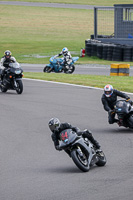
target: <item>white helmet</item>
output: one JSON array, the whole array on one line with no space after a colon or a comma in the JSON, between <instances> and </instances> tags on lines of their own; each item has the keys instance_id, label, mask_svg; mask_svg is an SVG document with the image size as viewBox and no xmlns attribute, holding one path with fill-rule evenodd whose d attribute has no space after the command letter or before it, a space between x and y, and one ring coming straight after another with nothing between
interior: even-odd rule
<instances>
[{"instance_id":1,"label":"white helmet","mask_svg":"<svg viewBox=\"0 0 133 200\"><path fill-rule=\"evenodd\" d=\"M113 93L113 86L111 85L106 85L104 88L104 93L106 97L110 97Z\"/></svg>"},{"instance_id":2,"label":"white helmet","mask_svg":"<svg viewBox=\"0 0 133 200\"><path fill-rule=\"evenodd\" d=\"M63 55L66 55L68 52L68 50L65 46L62 50Z\"/></svg>"}]
</instances>

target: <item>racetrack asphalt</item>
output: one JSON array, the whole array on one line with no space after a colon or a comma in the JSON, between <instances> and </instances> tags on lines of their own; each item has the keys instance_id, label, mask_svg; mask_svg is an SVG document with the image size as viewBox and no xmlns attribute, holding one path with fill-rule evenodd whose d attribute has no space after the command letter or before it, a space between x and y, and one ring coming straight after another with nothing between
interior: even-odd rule
<instances>
[{"instance_id":1,"label":"racetrack asphalt","mask_svg":"<svg viewBox=\"0 0 133 200\"><path fill-rule=\"evenodd\" d=\"M106 65L92 64L88 64L76 65L75 63L75 69L74 74L82 74L99 75L105 75L109 76L110 74L110 65ZM22 63L21 66L25 73L26 72L43 72L43 70L46 65L47 64L26 64ZM129 76L133 76L133 66L130 66L129 75Z\"/></svg>"},{"instance_id":2,"label":"racetrack asphalt","mask_svg":"<svg viewBox=\"0 0 133 200\"><path fill-rule=\"evenodd\" d=\"M0 200L76 200L90 199L97 200L132 200L133 192L132 188L133 184L133 161L132 157L133 145L133 131L129 129L118 127L117 124L109 125L107 121L107 114L103 109L101 102L101 97L104 90L55 83L23 79L24 87L23 93L19 95L14 91L9 91L6 93L0 93L1 104L0 105L1 116L0 125L0 196ZM70 122L73 126L77 126L82 130L86 128L91 130L94 136L99 142L107 158L107 164L103 167L93 167L89 172L85 173L81 172L75 165L69 156L63 151L59 152L54 149L50 131L48 127L48 120L53 117L58 117L63 122ZM132 100L133 96L130 94Z\"/></svg>"},{"instance_id":3,"label":"racetrack asphalt","mask_svg":"<svg viewBox=\"0 0 133 200\"><path fill-rule=\"evenodd\" d=\"M85 200L133 200L133 191L132 187L133 183L133 161L132 157L133 145L133 131L125 128L119 127L115 124L110 126L107 121L107 114L103 109L101 102L101 96L103 91L99 90L66 85L62 84L39 81L29 80L23 79L24 86L24 90L22 94L18 96L13 90L6 93L0 93L1 105L0 103L1 116L0 125L1 129L0 134L0 200L76 200ZM63 122L70 122L72 125L77 126L82 130L86 128L90 129L93 133L94 137L99 141L107 158L107 165L104 167L93 167L89 172L84 173L79 170L65 152L61 152L55 151L48 125L48 120L54 116L58 117ZM84 66L80 66L76 68L75 73L91 73L94 69ZM102 73L96 67L94 73ZM38 70L38 68L31 66L30 70ZM108 66L105 73L109 74L109 68ZM28 69L22 65L25 72ZM132 100L133 96L130 94ZM42 69L40 65L40 70Z\"/></svg>"}]
</instances>

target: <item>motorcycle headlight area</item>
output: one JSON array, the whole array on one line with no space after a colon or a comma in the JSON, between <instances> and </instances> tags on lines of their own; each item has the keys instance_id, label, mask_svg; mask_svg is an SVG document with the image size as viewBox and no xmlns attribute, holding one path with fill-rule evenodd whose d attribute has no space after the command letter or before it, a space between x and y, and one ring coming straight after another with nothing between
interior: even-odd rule
<instances>
[{"instance_id":1,"label":"motorcycle headlight area","mask_svg":"<svg viewBox=\"0 0 133 200\"><path fill-rule=\"evenodd\" d=\"M15 74L20 74L21 72L21 70L15 70Z\"/></svg>"}]
</instances>

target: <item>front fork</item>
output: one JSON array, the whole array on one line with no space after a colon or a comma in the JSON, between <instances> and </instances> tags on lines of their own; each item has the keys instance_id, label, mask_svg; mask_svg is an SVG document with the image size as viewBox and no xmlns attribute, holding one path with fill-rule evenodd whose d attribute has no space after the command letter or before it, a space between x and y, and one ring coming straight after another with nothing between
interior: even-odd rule
<instances>
[{"instance_id":1,"label":"front fork","mask_svg":"<svg viewBox=\"0 0 133 200\"><path fill-rule=\"evenodd\" d=\"M15 78L13 79L14 87L17 88L17 83Z\"/></svg>"}]
</instances>

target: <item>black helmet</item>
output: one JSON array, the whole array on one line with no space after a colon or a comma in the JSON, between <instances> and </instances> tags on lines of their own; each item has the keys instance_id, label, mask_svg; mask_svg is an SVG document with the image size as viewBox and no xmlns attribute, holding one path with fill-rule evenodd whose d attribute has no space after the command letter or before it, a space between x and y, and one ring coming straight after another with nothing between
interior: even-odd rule
<instances>
[{"instance_id":1,"label":"black helmet","mask_svg":"<svg viewBox=\"0 0 133 200\"><path fill-rule=\"evenodd\" d=\"M4 53L5 58L8 59L11 57L11 52L8 50L7 49Z\"/></svg>"},{"instance_id":2,"label":"black helmet","mask_svg":"<svg viewBox=\"0 0 133 200\"><path fill-rule=\"evenodd\" d=\"M48 122L49 127L52 132L54 131L58 131L59 128L61 123L60 124L60 120L57 118L52 118L51 120L50 118L49 124Z\"/></svg>"}]
</instances>

